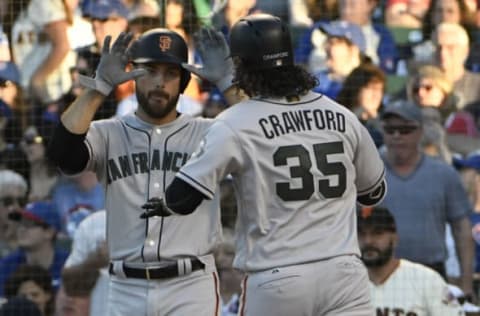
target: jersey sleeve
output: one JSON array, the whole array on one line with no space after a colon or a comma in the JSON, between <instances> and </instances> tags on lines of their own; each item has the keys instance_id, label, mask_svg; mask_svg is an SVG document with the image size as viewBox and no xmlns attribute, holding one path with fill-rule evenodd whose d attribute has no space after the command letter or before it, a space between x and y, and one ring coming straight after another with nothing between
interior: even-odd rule
<instances>
[{"instance_id":1,"label":"jersey sleeve","mask_svg":"<svg viewBox=\"0 0 480 316\"><path fill-rule=\"evenodd\" d=\"M423 282L425 299L427 305L428 311L428 315L448 316L453 315L463 315L462 308L459 303L457 299L450 293L448 286L439 274L430 271L428 272L432 272L428 274L429 279L427 282Z\"/></svg>"},{"instance_id":2,"label":"jersey sleeve","mask_svg":"<svg viewBox=\"0 0 480 316\"><path fill-rule=\"evenodd\" d=\"M90 215L82 221L76 230L73 239L71 251L65 263L65 268L83 263L92 252L96 251L97 247L106 241L106 216L105 211L102 210Z\"/></svg>"},{"instance_id":3,"label":"jersey sleeve","mask_svg":"<svg viewBox=\"0 0 480 316\"><path fill-rule=\"evenodd\" d=\"M85 142L87 146L89 153L90 158L87 165L86 170L97 172L97 176L102 175L102 170L105 170L106 148L107 147L106 140L107 136L103 133L103 129L104 130L98 122L95 121L91 123L90 127L86 136Z\"/></svg>"},{"instance_id":4,"label":"jersey sleeve","mask_svg":"<svg viewBox=\"0 0 480 316\"><path fill-rule=\"evenodd\" d=\"M216 121L209 129L190 159L180 170L176 176L189 184L209 199L212 199L217 185L226 175L235 173L242 167L244 158L240 141L238 137L232 129L224 121Z\"/></svg>"},{"instance_id":5,"label":"jersey sleeve","mask_svg":"<svg viewBox=\"0 0 480 316\"><path fill-rule=\"evenodd\" d=\"M28 14L30 18L37 25L42 27L46 25L57 21L66 20L66 8L61 0L51 0L47 1L41 0L32 0L28 9Z\"/></svg>"},{"instance_id":6,"label":"jersey sleeve","mask_svg":"<svg viewBox=\"0 0 480 316\"><path fill-rule=\"evenodd\" d=\"M357 195L360 197L367 197L373 194L378 197L370 199L379 203L378 195L384 196L386 192L385 181L384 182L385 169L384 164L374 143L370 135L365 127L361 125L359 129L359 140L356 152L355 153L354 162L356 169L356 179ZM365 198L365 200L369 200L369 198Z\"/></svg>"}]
</instances>

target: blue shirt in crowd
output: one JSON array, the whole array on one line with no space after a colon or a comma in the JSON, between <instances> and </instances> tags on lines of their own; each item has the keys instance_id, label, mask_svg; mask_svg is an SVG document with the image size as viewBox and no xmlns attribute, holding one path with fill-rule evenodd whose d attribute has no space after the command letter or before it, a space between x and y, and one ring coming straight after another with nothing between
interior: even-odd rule
<instances>
[{"instance_id":1,"label":"blue shirt in crowd","mask_svg":"<svg viewBox=\"0 0 480 316\"><path fill-rule=\"evenodd\" d=\"M22 265L27 263L25 251L18 249L0 260L0 297L4 297L4 288L6 280L16 271L18 267ZM61 272L65 262L69 254L65 249L55 248L54 257L52 264L49 268L49 271L52 277L52 285L56 293L60 285L61 279Z\"/></svg>"}]
</instances>

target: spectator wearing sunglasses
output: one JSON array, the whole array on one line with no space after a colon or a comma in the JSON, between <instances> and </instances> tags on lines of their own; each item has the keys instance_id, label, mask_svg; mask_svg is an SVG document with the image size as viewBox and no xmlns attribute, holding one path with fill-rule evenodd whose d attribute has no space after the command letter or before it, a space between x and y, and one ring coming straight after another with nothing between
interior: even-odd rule
<instances>
[{"instance_id":1,"label":"spectator wearing sunglasses","mask_svg":"<svg viewBox=\"0 0 480 316\"><path fill-rule=\"evenodd\" d=\"M441 114L442 122L446 120L450 114L458 110L457 107L458 98L454 93L452 84L440 68L432 65L425 65L418 68L418 70L411 75L406 86L406 98L421 107L432 107L438 109Z\"/></svg>"},{"instance_id":2,"label":"spectator wearing sunglasses","mask_svg":"<svg viewBox=\"0 0 480 316\"><path fill-rule=\"evenodd\" d=\"M431 157L423 153L420 145L423 133L423 117L421 109L413 103L406 101L398 101L386 106L381 119L383 124L384 140L386 149L382 154L386 169L386 178L389 191L381 206L386 207L390 210L395 218L397 225L399 240L396 252L397 257L406 259L429 266L446 278L445 260L447 259L446 234L446 223L451 225L461 269L461 287L466 294L473 294L473 274L474 248L469 217L472 207L458 174L454 168L440 160Z\"/></svg>"},{"instance_id":3,"label":"spectator wearing sunglasses","mask_svg":"<svg viewBox=\"0 0 480 316\"><path fill-rule=\"evenodd\" d=\"M17 247L16 238L15 226L8 218L9 213L16 210L20 207L24 206L27 194L28 187L25 178L21 175L11 170L0 170L0 258L2 258L8 254Z\"/></svg>"},{"instance_id":4,"label":"spectator wearing sunglasses","mask_svg":"<svg viewBox=\"0 0 480 316\"><path fill-rule=\"evenodd\" d=\"M448 79L446 75L439 67L431 65L424 65L411 75L407 83L406 88L402 95L397 96L400 98L406 98L421 107L425 117L430 113L439 112L438 119L435 123L429 124L427 119L427 134L433 135L435 134L440 135L445 138L445 142L448 150L454 152L462 154L467 154L475 149L480 147L480 142L478 130L475 124L475 119L473 114L469 112L467 108L461 109L458 108L459 98L455 92L453 84Z\"/></svg>"},{"instance_id":5,"label":"spectator wearing sunglasses","mask_svg":"<svg viewBox=\"0 0 480 316\"><path fill-rule=\"evenodd\" d=\"M58 181L58 173L56 169L47 158L45 153L48 142L48 129L45 124L42 128L36 128L35 126L31 126L26 129L21 142L21 148L24 153L29 164L28 174L29 192L28 199L30 202L50 198L52 189Z\"/></svg>"},{"instance_id":6,"label":"spectator wearing sunglasses","mask_svg":"<svg viewBox=\"0 0 480 316\"><path fill-rule=\"evenodd\" d=\"M25 209L19 209L9 214L9 219L18 223L16 232L18 249L0 260L0 297L4 296L4 286L5 282L20 265L27 263L41 266L49 271L51 275L54 289L56 291L60 285L61 273L62 268L68 256L68 251L56 247L56 238L57 234L61 228L60 217L50 202L43 201L37 201L26 205Z\"/></svg>"}]
</instances>

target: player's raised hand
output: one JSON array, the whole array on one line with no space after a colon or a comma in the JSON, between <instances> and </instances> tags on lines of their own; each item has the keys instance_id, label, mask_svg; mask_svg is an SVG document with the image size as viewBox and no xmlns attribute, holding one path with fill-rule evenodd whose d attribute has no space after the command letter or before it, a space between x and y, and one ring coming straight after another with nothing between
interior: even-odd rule
<instances>
[{"instance_id":1,"label":"player's raised hand","mask_svg":"<svg viewBox=\"0 0 480 316\"><path fill-rule=\"evenodd\" d=\"M216 85L219 90L223 92L232 85L233 73L233 63L230 54L230 49L222 33L208 27L204 27L194 34L194 41L196 49L202 60L204 66L191 65L184 63L181 65L185 68L200 77L209 81Z\"/></svg>"},{"instance_id":2,"label":"player's raised hand","mask_svg":"<svg viewBox=\"0 0 480 316\"><path fill-rule=\"evenodd\" d=\"M150 217L157 216L166 217L175 214L166 204L164 200L160 198L152 198L148 200L146 204L142 205L142 207L146 211L140 215L140 218L145 219Z\"/></svg>"},{"instance_id":3,"label":"player's raised hand","mask_svg":"<svg viewBox=\"0 0 480 316\"><path fill-rule=\"evenodd\" d=\"M110 48L111 37L110 35L106 36L104 42L100 61L97 67L94 78L83 76L79 78L81 84L85 87L96 90L106 96L119 84L143 75L147 72L143 69L135 69L129 72L126 71L126 66L128 62L128 46L132 39L133 35L129 33L122 32Z\"/></svg>"}]
</instances>

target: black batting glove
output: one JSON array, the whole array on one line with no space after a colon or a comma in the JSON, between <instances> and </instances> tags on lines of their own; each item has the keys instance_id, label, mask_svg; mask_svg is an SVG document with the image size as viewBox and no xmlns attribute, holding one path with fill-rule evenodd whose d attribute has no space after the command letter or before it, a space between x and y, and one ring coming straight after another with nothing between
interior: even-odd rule
<instances>
[{"instance_id":1,"label":"black batting glove","mask_svg":"<svg viewBox=\"0 0 480 316\"><path fill-rule=\"evenodd\" d=\"M161 198L152 198L148 200L146 204L142 205L142 209L145 209L145 212L140 215L140 218L144 219L149 218L155 216L167 217L175 214L166 204L164 200Z\"/></svg>"}]
</instances>

